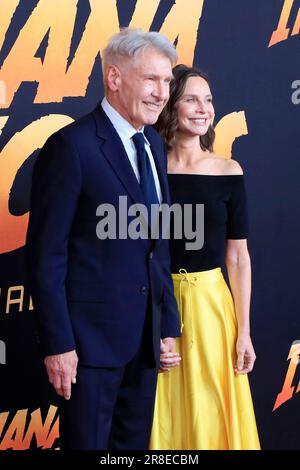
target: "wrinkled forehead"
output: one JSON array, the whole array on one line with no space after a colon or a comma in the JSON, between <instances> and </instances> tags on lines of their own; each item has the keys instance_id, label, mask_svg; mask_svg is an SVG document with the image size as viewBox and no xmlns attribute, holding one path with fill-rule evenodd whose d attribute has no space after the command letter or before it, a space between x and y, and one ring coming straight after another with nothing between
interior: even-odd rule
<instances>
[{"instance_id":1,"label":"wrinkled forehead","mask_svg":"<svg viewBox=\"0 0 300 470\"><path fill-rule=\"evenodd\" d=\"M151 45L149 45L136 51L136 53L132 56L119 56L116 60L116 65L123 69L125 71L131 69L142 69L159 68L163 67L164 70L169 69L172 77L172 64L170 58L165 54Z\"/></svg>"}]
</instances>

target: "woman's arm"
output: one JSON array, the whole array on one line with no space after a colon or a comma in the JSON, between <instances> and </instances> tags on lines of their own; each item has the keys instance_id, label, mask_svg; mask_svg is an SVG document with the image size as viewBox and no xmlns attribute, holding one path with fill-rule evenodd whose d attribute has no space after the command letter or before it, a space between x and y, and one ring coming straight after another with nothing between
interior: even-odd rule
<instances>
[{"instance_id":1,"label":"woman's arm","mask_svg":"<svg viewBox=\"0 0 300 470\"><path fill-rule=\"evenodd\" d=\"M227 240L226 255L226 264L231 290L233 297L238 326L238 335L236 347L237 357L237 361L235 365L235 370L237 374L244 374L250 372L253 368L256 357L250 335L250 323L249 319L250 309L251 283L251 264L246 239L240 240L232 240Z\"/></svg>"}]
</instances>

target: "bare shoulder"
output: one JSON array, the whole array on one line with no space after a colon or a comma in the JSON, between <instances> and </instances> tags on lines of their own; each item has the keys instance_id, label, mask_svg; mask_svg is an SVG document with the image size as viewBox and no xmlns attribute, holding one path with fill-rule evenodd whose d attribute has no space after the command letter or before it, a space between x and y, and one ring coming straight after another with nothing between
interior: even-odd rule
<instances>
[{"instance_id":1,"label":"bare shoulder","mask_svg":"<svg viewBox=\"0 0 300 470\"><path fill-rule=\"evenodd\" d=\"M242 175L243 174L243 170L239 163L235 160L229 159L231 160L226 160L226 168L227 172L226 174L238 175Z\"/></svg>"},{"instance_id":2,"label":"bare shoulder","mask_svg":"<svg viewBox=\"0 0 300 470\"><path fill-rule=\"evenodd\" d=\"M214 163L217 171L222 175L242 175L243 171L240 165L237 161L214 155Z\"/></svg>"}]
</instances>

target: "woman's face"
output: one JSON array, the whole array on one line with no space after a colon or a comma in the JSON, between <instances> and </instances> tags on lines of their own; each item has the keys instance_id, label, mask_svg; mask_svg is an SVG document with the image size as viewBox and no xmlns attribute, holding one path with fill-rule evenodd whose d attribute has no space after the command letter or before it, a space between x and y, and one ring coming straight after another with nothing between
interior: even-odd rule
<instances>
[{"instance_id":1,"label":"woman's face","mask_svg":"<svg viewBox=\"0 0 300 470\"><path fill-rule=\"evenodd\" d=\"M205 79L198 77L190 77L187 81L183 94L176 103L176 107L178 115L178 130L182 133L195 136L201 136L206 134L211 123L214 117L214 108L212 102L212 95L208 84Z\"/></svg>"}]
</instances>

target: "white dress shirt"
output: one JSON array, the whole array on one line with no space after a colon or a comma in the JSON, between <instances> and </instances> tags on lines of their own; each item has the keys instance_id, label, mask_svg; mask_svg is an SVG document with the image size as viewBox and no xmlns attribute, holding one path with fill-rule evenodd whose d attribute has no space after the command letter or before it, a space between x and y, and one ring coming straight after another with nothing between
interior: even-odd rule
<instances>
[{"instance_id":1,"label":"white dress shirt","mask_svg":"<svg viewBox=\"0 0 300 470\"><path fill-rule=\"evenodd\" d=\"M137 152L136 151L135 145L132 139L133 135L138 132L142 132L144 134L144 126L138 131L125 119L113 108L105 97L104 97L101 103L102 108L110 120L119 136L122 142L130 162L137 179L140 183L140 176L138 166ZM158 199L160 204L162 201L162 194L154 159L151 151L150 144L145 135L144 135L145 143L145 148L149 157L150 162L154 178Z\"/></svg>"}]
</instances>

